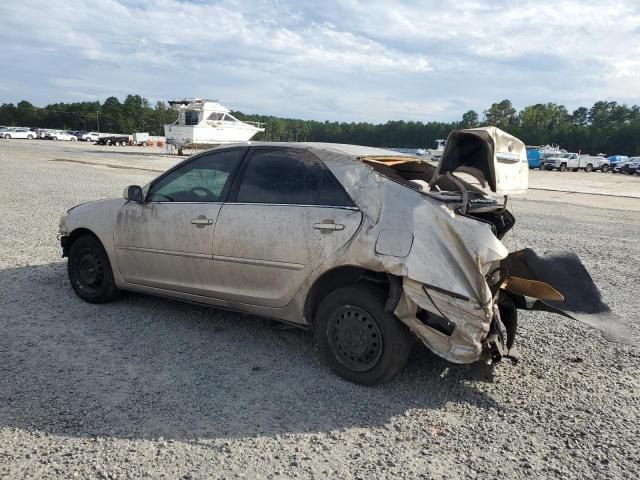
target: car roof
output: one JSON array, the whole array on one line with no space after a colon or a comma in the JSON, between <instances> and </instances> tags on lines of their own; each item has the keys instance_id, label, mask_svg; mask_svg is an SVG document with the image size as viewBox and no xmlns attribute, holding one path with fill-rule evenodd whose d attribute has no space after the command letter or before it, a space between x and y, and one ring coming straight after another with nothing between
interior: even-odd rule
<instances>
[{"instance_id":1,"label":"car roof","mask_svg":"<svg viewBox=\"0 0 640 480\"><path fill-rule=\"evenodd\" d=\"M246 142L235 144L227 144L220 148L236 146L260 146L298 148L302 148L314 150L326 150L338 152L348 156L357 157L374 157L378 156L389 157L405 157L412 158L416 156L405 154L392 150L381 148L367 146L347 144L315 142Z\"/></svg>"}]
</instances>

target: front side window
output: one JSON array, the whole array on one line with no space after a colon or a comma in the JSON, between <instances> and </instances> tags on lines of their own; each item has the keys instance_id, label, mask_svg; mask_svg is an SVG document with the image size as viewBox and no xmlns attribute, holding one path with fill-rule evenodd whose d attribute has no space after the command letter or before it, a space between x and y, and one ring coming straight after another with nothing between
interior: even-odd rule
<instances>
[{"instance_id":1,"label":"front side window","mask_svg":"<svg viewBox=\"0 0 640 480\"><path fill-rule=\"evenodd\" d=\"M200 157L186 164L162 178L151 187L147 196L147 202L216 202L221 201L221 196L230 175L242 159L244 153L244 149L231 150L213 153Z\"/></svg>"},{"instance_id":2,"label":"front side window","mask_svg":"<svg viewBox=\"0 0 640 480\"><path fill-rule=\"evenodd\" d=\"M236 201L242 203L260 203L283 204L353 206L353 204L343 188L331 173L321 162L308 152L291 149L283 150L256 150L250 160L238 191Z\"/></svg>"}]
</instances>

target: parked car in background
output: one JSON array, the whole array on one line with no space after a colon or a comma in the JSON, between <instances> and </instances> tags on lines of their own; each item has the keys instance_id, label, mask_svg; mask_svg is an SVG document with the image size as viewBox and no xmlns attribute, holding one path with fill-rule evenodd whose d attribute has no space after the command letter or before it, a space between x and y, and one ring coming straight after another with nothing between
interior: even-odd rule
<instances>
[{"instance_id":1,"label":"parked car in background","mask_svg":"<svg viewBox=\"0 0 640 480\"><path fill-rule=\"evenodd\" d=\"M129 136L125 135L114 135L101 137L96 141L96 145L104 145L123 146L128 145L130 140Z\"/></svg>"},{"instance_id":2,"label":"parked car in background","mask_svg":"<svg viewBox=\"0 0 640 480\"><path fill-rule=\"evenodd\" d=\"M579 163L579 157L578 153L563 153L553 156L549 157L544 160L544 170L552 170L556 169L560 171L565 171L569 169L578 169Z\"/></svg>"},{"instance_id":3,"label":"parked car in background","mask_svg":"<svg viewBox=\"0 0 640 480\"><path fill-rule=\"evenodd\" d=\"M16 128L12 129L9 129L1 132L3 138L8 139L35 139L37 134L33 131L29 129L25 128Z\"/></svg>"},{"instance_id":4,"label":"parked car in background","mask_svg":"<svg viewBox=\"0 0 640 480\"><path fill-rule=\"evenodd\" d=\"M629 156L619 155L614 155L607 158L609 161L612 173L617 173L621 170L615 168L620 167L620 164L629 160Z\"/></svg>"},{"instance_id":5,"label":"parked car in background","mask_svg":"<svg viewBox=\"0 0 640 480\"><path fill-rule=\"evenodd\" d=\"M100 137L99 133L95 132L83 132L78 136L78 140L85 141L96 142Z\"/></svg>"},{"instance_id":6,"label":"parked car in background","mask_svg":"<svg viewBox=\"0 0 640 480\"><path fill-rule=\"evenodd\" d=\"M631 174L632 175L637 173L638 168L640 161L640 157L631 157L628 161L620 162L617 166L619 173Z\"/></svg>"},{"instance_id":7,"label":"parked car in background","mask_svg":"<svg viewBox=\"0 0 640 480\"><path fill-rule=\"evenodd\" d=\"M632 161L634 157L630 158L626 158L625 160L617 162L613 167L612 170L613 173L623 173L626 166L626 165Z\"/></svg>"},{"instance_id":8,"label":"parked car in background","mask_svg":"<svg viewBox=\"0 0 640 480\"><path fill-rule=\"evenodd\" d=\"M67 132L59 131L51 133L51 139L53 140L68 141L77 141L77 137Z\"/></svg>"},{"instance_id":9,"label":"parked car in background","mask_svg":"<svg viewBox=\"0 0 640 480\"><path fill-rule=\"evenodd\" d=\"M608 159L603 156L582 155L574 152L562 153L541 160L541 168L548 170L556 169L560 171L573 171L584 170L588 172L599 170L605 172L609 171L610 167Z\"/></svg>"},{"instance_id":10,"label":"parked car in background","mask_svg":"<svg viewBox=\"0 0 640 480\"><path fill-rule=\"evenodd\" d=\"M583 169L588 172L595 171L599 170L603 172L608 172L610 168L610 164L606 157L602 155L580 155L578 168Z\"/></svg>"}]
</instances>

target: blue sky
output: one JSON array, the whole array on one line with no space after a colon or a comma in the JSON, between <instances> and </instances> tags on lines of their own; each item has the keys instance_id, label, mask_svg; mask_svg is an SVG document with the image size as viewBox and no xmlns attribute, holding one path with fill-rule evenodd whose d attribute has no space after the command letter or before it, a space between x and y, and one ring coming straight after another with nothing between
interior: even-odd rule
<instances>
[{"instance_id":1,"label":"blue sky","mask_svg":"<svg viewBox=\"0 0 640 480\"><path fill-rule=\"evenodd\" d=\"M571 109L603 99L640 104L640 0L539 0L377 1L334 1L312 2L277 0L249 1L107 0L75 1L27 0L0 3L0 102L16 102L24 98L38 105L59 101L104 100L107 96L137 93L154 101L193 96L219 99L226 106L249 113L260 113L309 119L382 122L394 119L430 121L458 119L468 108L481 112L493 102L509 97L517 108L539 102L562 103Z\"/></svg>"}]
</instances>

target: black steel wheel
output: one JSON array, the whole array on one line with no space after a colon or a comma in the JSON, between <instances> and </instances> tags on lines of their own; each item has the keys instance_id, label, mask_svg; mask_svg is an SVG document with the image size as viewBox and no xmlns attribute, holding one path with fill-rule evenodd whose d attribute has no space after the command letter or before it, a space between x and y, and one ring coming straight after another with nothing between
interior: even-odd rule
<instances>
[{"instance_id":1,"label":"black steel wheel","mask_svg":"<svg viewBox=\"0 0 640 480\"><path fill-rule=\"evenodd\" d=\"M101 303L109 301L115 298L117 294L110 263L107 255L99 240L91 235L83 235L74 241L69 251L68 274L71 285L77 295L84 300L91 303Z\"/></svg>"},{"instance_id":2,"label":"black steel wheel","mask_svg":"<svg viewBox=\"0 0 640 480\"><path fill-rule=\"evenodd\" d=\"M327 336L332 353L340 362L348 368L355 371L365 371L371 369L378 361L383 351L382 338L376 322L368 312L356 306L346 305L341 308L336 309L332 314L327 324Z\"/></svg>"},{"instance_id":3,"label":"black steel wheel","mask_svg":"<svg viewBox=\"0 0 640 480\"><path fill-rule=\"evenodd\" d=\"M315 336L320 352L328 364L338 375L352 382L369 385L380 383L389 380L399 372L407 361L411 348L411 337L408 328L392 314L385 312L384 308L388 294L383 290L367 285L349 285L338 289L328 294L319 306L315 316L314 328Z\"/></svg>"}]
</instances>

